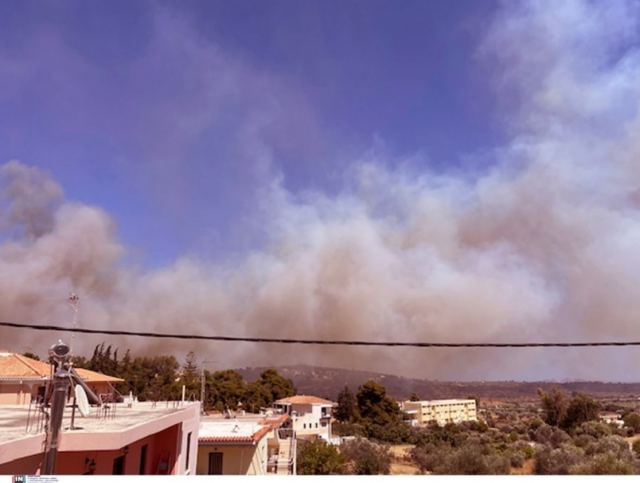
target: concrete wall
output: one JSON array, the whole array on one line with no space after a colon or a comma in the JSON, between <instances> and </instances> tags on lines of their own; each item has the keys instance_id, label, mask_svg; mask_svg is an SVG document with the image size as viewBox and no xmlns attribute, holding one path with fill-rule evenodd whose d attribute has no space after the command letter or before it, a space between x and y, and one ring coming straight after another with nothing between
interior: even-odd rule
<instances>
[{"instance_id":1,"label":"concrete wall","mask_svg":"<svg viewBox=\"0 0 640 483\"><path fill-rule=\"evenodd\" d=\"M144 474L195 474L197 459L197 448L199 421L199 405L193 404L178 412L162 416L155 420L142 425L134 426L123 432L101 433L63 432L61 436L61 449L57 462L56 473L61 474L71 474L80 475L90 471L91 462L95 463L93 474L112 474L113 459L125 454L124 474L136 475L140 470L140 459L142 447L147 444L147 462ZM5 461L0 466L0 474L37 474L42 460L42 444L44 435L42 434L7 442L0 446L0 461ZM186 444L191 432L191 445ZM187 459L187 445L190 455Z\"/></svg>"},{"instance_id":2,"label":"concrete wall","mask_svg":"<svg viewBox=\"0 0 640 483\"><path fill-rule=\"evenodd\" d=\"M60 452L57 459L55 473L61 475L80 475L85 474L108 475L112 474L114 458L125 455L124 474L131 475L139 475L142 446L147 446L147 454L144 474L173 474L176 469L175 464L178 459L176 451L178 446L179 425L175 425L161 432L134 442L123 448L107 451L72 451ZM13 461L0 466L0 474L36 474L39 470L43 455L39 454ZM167 471L161 470L163 460L167 462Z\"/></svg>"},{"instance_id":3,"label":"concrete wall","mask_svg":"<svg viewBox=\"0 0 640 483\"><path fill-rule=\"evenodd\" d=\"M40 383L26 383L17 381L15 382L4 382L0 382L0 404L29 404L32 396L37 394L37 387Z\"/></svg>"},{"instance_id":4,"label":"concrete wall","mask_svg":"<svg viewBox=\"0 0 640 483\"><path fill-rule=\"evenodd\" d=\"M207 445L203 445L198 448L197 467L197 475L208 475L209 453L219 452L223 454L222 460L223 468L222 470L224 475L261 475L266 474L267 464L267 438L262 438L255 446L251 445L223 445L217 446Z\"/></svg>"}]
</instances>

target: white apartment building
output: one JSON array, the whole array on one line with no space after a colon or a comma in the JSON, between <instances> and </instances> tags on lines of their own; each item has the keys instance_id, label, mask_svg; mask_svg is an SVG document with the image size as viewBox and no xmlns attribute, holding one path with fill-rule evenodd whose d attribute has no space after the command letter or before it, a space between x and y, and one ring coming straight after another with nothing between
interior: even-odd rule
<instances>
[{"instance_id":1,"label":"white apartment building","mask_svg":"<svg viewBox=\"0 0 640 483\"><path fill-rule=\"evenodd\" d=\"M275 413L286 414L290 416L292 427L298 438L320 438L331 443L331 426L332 410L334 402L314 396L300 395L289 397L275 401L274 406Z\"/></svg>"},{"instance_id":2,"label":"white apartment building","mask_svg":"<svg viewBox=\"0 0 640 483\"><path fill-rule=\"evenodd\" d=\"M477 411L475 399L448 399L442 400L406 401L402 404L403 411L410 416L412 423L418 425L425 425L431 422L435 422L442 426L451 423L459 423L465 421L477 421Z\"/></svg>"}]
</instances>

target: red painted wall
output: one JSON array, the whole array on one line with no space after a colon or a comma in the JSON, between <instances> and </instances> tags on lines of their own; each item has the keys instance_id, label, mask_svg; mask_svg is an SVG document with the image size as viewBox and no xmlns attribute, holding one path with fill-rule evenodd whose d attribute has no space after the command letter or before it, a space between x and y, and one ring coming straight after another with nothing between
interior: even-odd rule
<instances>
[{"instance_id":1,"label":"red painted wall","mask_svg":"<svg viewBox=\"0 0 640 483\"><path fill-rule=\"evenodd\" d=\"M124 474L133 475L139 474L141 452L142 446L147 445L147 462L144 474L174 474L179 449L180 423L155 434L132 443L127 446L124 469ZM115 450L103 451L79 451L59 453L56 465L56 474L65 475L81 475L90 471L90 461L96 462L92 474L107 475L112 475L113 463L114 459L126 453L124 447ZM21 474L32 475L38 472L42 459L42 455L36 455L13 461L0 466L0 474L9 474L14 475ZM164 463L166 470L161 469Z\"/></svg>"}]
</instances>

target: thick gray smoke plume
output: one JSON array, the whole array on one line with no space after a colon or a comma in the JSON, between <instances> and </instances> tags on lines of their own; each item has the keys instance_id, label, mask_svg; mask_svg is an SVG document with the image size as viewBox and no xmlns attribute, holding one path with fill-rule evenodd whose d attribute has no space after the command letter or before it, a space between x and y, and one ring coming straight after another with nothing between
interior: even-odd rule
<instances>
[{"instance_id":1,"label":"thick gray smoke plume","mask_svg":"<svg viewBox=\"0 0 640 483\"><path fill-rule=\"evenodd\" d=\"M537 341L640 340L640 58L637 2L586 3L569 1L556 4L519 2L507 4L490 28L480 52L494 70L512 141L493 153L491 168L473 177L385 168L402 163L370 153L358 164L350 188L332 198L319 193L294 196L275 181L263 200L269 240L266 247L233 266L219 266L186 256L165 269L145 271L121 266L125 251L115 236L111 218L98 208L62 201L60 187L44 173L12 160L1 169L3 211L0 221L5 238L0 248L0 320L68 322L71 313L61 302L72 289L82 296L81 326L232 335L423 341ZM238 344L194 344L127 339L110 342L137 350L182 352L191 349L223 366L302 363L370 369L440 379L550 378L634 380L638 349L385 350ZM41 350L56 334L38 335L2 328L2 345ZM79 352L106 338L81 337Z\"/></svg>"}]
</instances>

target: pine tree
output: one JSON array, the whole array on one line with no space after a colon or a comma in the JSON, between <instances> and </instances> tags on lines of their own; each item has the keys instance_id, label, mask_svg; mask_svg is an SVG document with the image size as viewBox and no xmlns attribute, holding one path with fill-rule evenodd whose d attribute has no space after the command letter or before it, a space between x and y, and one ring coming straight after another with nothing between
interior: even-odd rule
<instances>
[{"instance_id":1,"label":"pine tree","mask_svg":"<svg viewBox=\"0 0 640 483\"><path fill-rule=\"evenodd\" d=\"M349 388L346 384L344 388L339 394L337 400L338 405L335 412L336 419L342 422L349 422L353 421L356 415L356 400L354 394L349 389Z\"/></svg>"}]
</instances>

